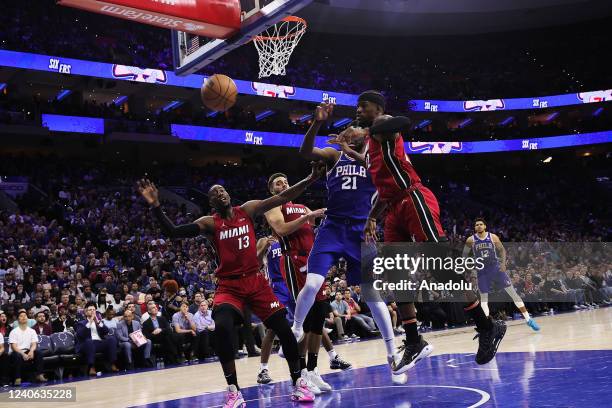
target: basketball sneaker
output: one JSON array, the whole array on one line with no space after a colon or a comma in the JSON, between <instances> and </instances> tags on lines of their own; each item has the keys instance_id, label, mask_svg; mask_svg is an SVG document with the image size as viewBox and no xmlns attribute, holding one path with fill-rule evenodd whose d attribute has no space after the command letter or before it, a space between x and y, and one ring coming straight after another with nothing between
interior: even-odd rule
<instances>
[{"instance_id":1,"label":"basketball sneaker","mask_svg":"<svg viewBox=\"0 0 612 408\"><path fill-rule=\"evenodd\" d=\"M412 368L421 360L429 356L433 351L434 347L428 343L419 335L419 342L414 344L409 344L406 339L403 341L403 345L399 347L398 351L404 351L403 355L400 361L398 362L394 360L391 364L394 375L402 374Z\"/></svg>"},{"instance_id":2,"label":"basketball sneaker","mask_svg":"<svg viewBox=\"0 0 612 408\"><path fill-rule=\"evenodd\" d=\"M322 392L320 388L315 384L312 382L309 374L306 368L301 371L301 378L305 380L307 386L311 392L315 395L320 395Z\"/></svg>"},{"instance_id":3,"label":"basketball sneaker","mask_svg":"<svg viewBox=\"0 0 612 408\"><path fill-rule=\"evenodd\" d=\"M534 319L529 319L526 323L529 327L535 331L539 331L540 329L539 325L536 323Z\"/></svg>"},{"instance_id":4,"label":"basketball sneaker","mask_svg":"<svg viewBox=\"0 0 612 408\"><path fill-rule=\"evenodd\" d=\"M406 383L408 379L408 378L407 374L401 374L397 375L392 372L392 383L397 385L401 385ZM395 356L389 357L388 356L387 360L391 369L393 370L393 368L394 364L398 364L401 360L401 356L398 354L393 355Z\"/></svg>"},{"instance_id":5,"label":"basketball sneaker","mask_svg":"<svg viewBox=\"0 0 612 408\"><path fill-rule=\"evenodd\" d=\"M267 369L264 369L260 371L257 377L257 383L262 384L268 384L273 381L272 380Z\"/></svg>"},{"instance_id":6,"label":"basketball sneaker","mask_svg":"<svg viewBox=\"0 0 612 408\"><path fill-rule=\"evenodd\" d=\"M235 385L228 386L228 391L226 397L226 401L222 408L246 408L246 403L241 393Z\"/></svg>"},{"instance_id":7,"label":"basketball sneaker","mask_svg":"<svg viewBox=\"0 0 612 408\"><path fill-rule=\"evenodd\" d=\"M308 374L310 382L320 389L322 393L323 392L327 392L332 391L332 386L327 383L323 380L319 373L318 368L315 368L313 371L309 371Z\"/></svg>"},{"instance_id":8,"label":"basketball sneaker","mask_svg":"<svg viewBox=\"0 0 612 408\"><path fill-rule=\"evenodd\" d=\"M477 364L482 365L488 363L494 358L500 343L506 332L506 324L502 321L494 320L492 330L480 330L476 328L477 333L474 339L479 338L479 345L475 360Z\"/></svg>"},{"instance_id":9,"label":"basketball sneaker","mask_svg":"<svg viewBox=\"0 0 612 408\"><path fill-rule=\"evenodd\" d=\"M291 400L297 402L312 402L315 400L315 396L309 387L306 380L302 377L298 379L291 395Z\"/></svg>"},{"instance_id":10,"label":"basketball sneaker","mask_svg":"<svg viewBox=\"0 0 612 408\"><path fill-rule=\"evenodd\" d=\"M330 360L330 369L336 370L338 369L342 370L346 370L352 368L352 367L351 363L349 363L343 360L338 356L337 356L332 360Z\"/></svg>"}]
</instances>

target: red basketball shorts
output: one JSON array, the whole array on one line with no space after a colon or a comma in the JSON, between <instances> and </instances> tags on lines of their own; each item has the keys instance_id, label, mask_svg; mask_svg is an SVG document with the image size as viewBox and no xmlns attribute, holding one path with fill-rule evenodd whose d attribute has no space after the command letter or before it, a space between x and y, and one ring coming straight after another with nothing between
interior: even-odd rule
<instances>
[{"instance_id":1,"label":"red basketball shorts","mask_svg":"<svg viewBox=\"0 0 612 408\"><path fill-rule=\"evenodd\" d=\"M418 184L411 189L406 191L406 195L390 203L385 221L384 230L384 238L385 242L434 242L445 241L446 237L440 222L440 211L438 202L434 194L425 186Z\"/></svg>"},{"instance_id":2,"label":"red basketball shorts","mask_svg":"<svg viewBox=\"0 0 612 408\"><path fill-rule=\"evenodd\" d=\"M260 273L254 273L235 279L227 279L219 278L219 282L218 287L215 293L214 302L215 307L225 304L232 305L241 315L245 306L249 306L252 312L264 322L273 314L278 311L285 308L276 297L264 276Z\"/></svg>"}]
</instances>

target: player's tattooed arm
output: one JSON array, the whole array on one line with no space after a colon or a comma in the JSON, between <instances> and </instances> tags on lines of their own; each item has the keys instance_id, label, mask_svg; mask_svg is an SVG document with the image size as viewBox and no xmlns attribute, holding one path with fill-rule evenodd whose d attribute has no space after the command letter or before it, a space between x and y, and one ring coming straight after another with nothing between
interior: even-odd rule
<instances>
[{"instance_id":1,"label":"player's tattooed arm","mask_svg":"<svg viewBox=\"0 0 612 408\"><path fill-rule=\"evenodd\" d=\"M505 248L502 243L498 236L495 234L491 234L491 238L498 254L499 254L499 259L500 269L504 272L506 272L507 253L506 252Z\"/></svg>"},{"instance_id":2,"label":"player's tattooed arm","mask_svg":"<svg viewBox=\"0 0 612 408\"><path fill-rule=\"evenodd\" d=\"M312 172L305 178L281 193L264 200L254 200L246 202L241 208L247 212L252 218L262 215L276 207L279 207L286 203L295 199L301 195L304 191L324 174L325 174L325 164L318 162L312 162Z\"/></svg>"},{"instance_id":3,"label":"player's tattooed arm","mask_svg":"<svg viewBox=\"0 0 612 408\"><path fill-rule=\"evenodd\" d=\"M159 199L159 192L154 183L147 179L142 179L136 183L138 191L152 208L152 213L159 223L164 234L170 238L189 238L198 236L203 232L210 232L209 226L212 224L212 230L214 230L214 222L212 222L212 217L204 217L193 223L180 225L175 225L162 210ZM210 222L201 221L205 218L210 218Z\"/></svg>"},{"instance_id":4,"label":"player's tattooed arm","mask_svg":"<svg viewBox=\"0 0 612 408\"><path fill-rule=\"evenodd\" d=\"M473 236L470 236L466 241L463 249L462 256L464 258L465 258L469 255L472 250L472 245L473 247L474 241Z\"/></svg>"},{"instance_id":5,"label":"player's tattooed arm","mask_svg":"<svg viewBox=\"0 0 612 408\"><path fill-rule=\"evenodd\" d=\"M268 223L277 235L281 237L289 235L298 230L304 223L313 223L318 218L324 216L326 209L324 208L313 211L309 211L307 215L302 215L301 217L289 222L285 222L284 217L281 211L281 207L276 207L264 214Z\"/></svg>"},{"instance_id":6,"label":"player's tattooed arm","mask_svg":"<svg viewBox=\"0 0 612 408\"><path fill-rule=\"evenodd\" d=\"M314 119L305 136L299 151L300 155L306 159L311 160L321 160L325 162L328 167L332 166L338 160L340 153L335 149L328 147L322 149L314 146L316 136L322 125L328 120L332 113L334 105L327 103L323 103L316 107L314 114Z\"/></svg>"}]
</instances>

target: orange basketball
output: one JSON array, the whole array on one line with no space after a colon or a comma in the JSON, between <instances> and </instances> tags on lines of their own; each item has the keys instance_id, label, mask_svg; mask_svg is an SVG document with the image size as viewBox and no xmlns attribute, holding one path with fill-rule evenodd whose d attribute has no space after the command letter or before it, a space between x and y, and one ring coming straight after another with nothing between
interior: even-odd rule
<instances>
[{"instance_id":1,"label":"orange basketball","mask_svg":"<svg viewBox=\"0 0 612 408\"><path fill-rule=\"evenodd\" d=\"M204 105L210 109L216 111L226 111L234 105L236 101L238 92L235 82L228 76L220 74L215 74L206 79L201 88L201 96Z\"/></svg>"}]
</instances>

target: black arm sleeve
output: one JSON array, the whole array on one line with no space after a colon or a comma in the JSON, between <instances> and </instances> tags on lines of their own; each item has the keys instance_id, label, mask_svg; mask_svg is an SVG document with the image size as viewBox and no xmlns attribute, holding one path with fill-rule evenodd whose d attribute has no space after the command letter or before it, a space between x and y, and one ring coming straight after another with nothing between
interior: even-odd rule
<instances>
[{"instance_id":1,"label":"black arm sleeve","mask_svg":"<svg viewBox=\"0 0 612 408\"><path fill-rule=\"evenodd\" d=\"M369 129L371 134L378 134L393 133L409 131L411 125L411 121L409 118L402 116L396 116L373 126Z\"/></svg>"},{"instance_id":2,"label":"black arm sleeve","mask_svg":"<svg viewBox=\"0 0 612 408\"><path fill-rule=\"evenodd\" d=\"M195 237L200 235L200 228L197 224L193 223L176 226L172 222L165 214L162 210L160 206L152 208L152 211L155 217L161 225L162 231L170 238L188 238Z\"/></svg>"}]
</instances>

